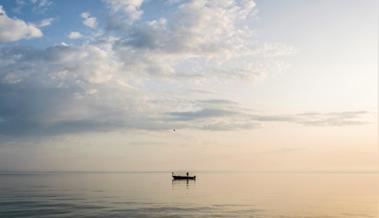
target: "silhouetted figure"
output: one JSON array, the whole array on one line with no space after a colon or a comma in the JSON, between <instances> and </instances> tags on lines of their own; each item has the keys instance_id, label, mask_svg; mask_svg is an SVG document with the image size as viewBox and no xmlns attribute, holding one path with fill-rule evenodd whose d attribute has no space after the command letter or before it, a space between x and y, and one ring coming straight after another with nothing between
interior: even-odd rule
<instances>
[{"instance_id":1,"label":"silhouetted figure","mask_svg":"<svg viewBox=\"0 0 379 218\"><path fill-rule=\"evenodd\" d=\"M172 176L173 180L195 180L196 178L196 176L192 175L194 176L190 176L189 172L186 172L185 175L176 174L175 172L172 172Z\"/></svg>"}]
</instances>

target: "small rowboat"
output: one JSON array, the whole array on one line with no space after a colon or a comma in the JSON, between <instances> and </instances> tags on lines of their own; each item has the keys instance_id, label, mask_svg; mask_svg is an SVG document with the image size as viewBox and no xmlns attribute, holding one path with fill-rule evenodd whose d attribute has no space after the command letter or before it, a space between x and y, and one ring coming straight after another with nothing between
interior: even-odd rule
<instances>
[{"instance_id":1,"label":"small rowboat","mask_svg":"<svg viewBox=\"0 0 379 218\"><path fill-rule=\"evenodd\" d=\"M184 176L174 175L172 176L173 180L196 180L196 176Z\"/></svg>"},{"instance_id":2,"label":"small rowboat","mask_svg":"<svg viewBox=\"0 0 379 218\"><path fill-rule=\"evenodd\" d=\"M172 172L172 176L173 180L196 180L196 176L194 175L190 175L189 172L185 173L185 175L182 174L182 175L174 173L175 172Z\"/></svg>"}]
</instances>

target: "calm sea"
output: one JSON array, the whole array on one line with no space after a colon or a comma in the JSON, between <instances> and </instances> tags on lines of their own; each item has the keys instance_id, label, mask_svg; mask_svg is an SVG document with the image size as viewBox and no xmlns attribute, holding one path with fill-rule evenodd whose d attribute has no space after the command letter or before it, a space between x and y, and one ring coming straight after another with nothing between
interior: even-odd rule
<instances>
[{"instance_id":1,"label":"calm sea","mask_svg":"<svg viewBox=\"0 0 379 218\"><path fill-rule=\"evenodd\" d=\"M60 172L40 173L9 173L2 172L0 176L0 217L8 218L17 217L111 217L177 218L182 217L209 217L300 218L377 218L379 209L378 174L362 173L358 174L348 173L221 173L209 172L197 173L198 179L194 181L172 181L169 173L64 173Z\"/></svg>"}]
</instances>

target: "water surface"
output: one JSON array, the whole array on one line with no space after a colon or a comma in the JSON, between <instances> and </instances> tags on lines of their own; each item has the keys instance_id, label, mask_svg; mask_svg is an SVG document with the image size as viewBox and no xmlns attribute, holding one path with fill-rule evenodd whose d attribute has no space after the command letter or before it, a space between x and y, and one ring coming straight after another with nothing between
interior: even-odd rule
<instances>
[{"instance_id":1,"label":"water surface","mask_svg":"<svg viewBox=\"0 0 379 218\"><path fill-rule=\"evenodd\" d=\"M170 217L174 218L187 217L207 217L302 218L377 218L379 205L378 184L378 174L370 173L233 173L207 172L197 173L198 179L194 181L172 181L169 173L72 173L53 172L45 173L4 173L0 174L0 217L140 217L150 218Z\"/></svg>"}]
</instances>

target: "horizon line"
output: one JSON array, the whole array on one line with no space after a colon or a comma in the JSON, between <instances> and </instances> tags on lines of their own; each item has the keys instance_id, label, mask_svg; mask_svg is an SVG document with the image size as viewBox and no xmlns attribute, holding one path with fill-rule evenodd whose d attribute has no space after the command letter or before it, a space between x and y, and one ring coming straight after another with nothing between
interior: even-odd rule
<instances>
[{"instance_id":1,"label":"horizon line","mask_svg":"<svg viewBox=\"0 0 379 218\"><path fill-rule=\"evenodd\" d=\"M136 173L159 173L184 172L186 171L194 173L277 173L312 174L379 174L379 169L377 170L122 170L124 171L119 170L115 171L107 170L0 170L0 175L4 175L15 174L13 175L22 174L37 174L42 173L40 174L66 173L68 174L73 173L102 174L121 174L126 173L124 174L131 173L129 174Z\"/></svg>"}]
</instances>

